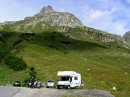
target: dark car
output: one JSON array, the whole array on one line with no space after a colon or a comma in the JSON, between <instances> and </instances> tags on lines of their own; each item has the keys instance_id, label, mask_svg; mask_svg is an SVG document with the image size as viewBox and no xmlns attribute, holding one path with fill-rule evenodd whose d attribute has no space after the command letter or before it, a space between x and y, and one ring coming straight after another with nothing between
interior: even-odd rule
<instances>
[{"instance_id":1,"label":"dark car","mask_svg":"<svg viewBox=\"0 0 130 97\"><path fill-rule=\"evenodd\" d=\"M15 87L20 87L21 85L20 81L15 81L13 85Z\"/></svg>"}]
</instances>

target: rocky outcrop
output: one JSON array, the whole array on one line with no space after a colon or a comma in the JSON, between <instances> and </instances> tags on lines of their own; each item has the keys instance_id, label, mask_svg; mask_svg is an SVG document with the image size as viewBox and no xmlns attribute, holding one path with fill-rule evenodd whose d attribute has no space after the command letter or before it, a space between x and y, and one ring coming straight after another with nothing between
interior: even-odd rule
<instances>
[{"instance_id":1,"label":"rocky outcrop","mask_svg":"<svg viewBox=\"0 0 130 97\"><path fill-rule=\"evenodd\" d=\"M51 14L49 13L57 12L55 11L54 11L52 7L48 5L48 6L42 8L40 12L34 16L43 16Z\"/></svg>"},{"instance_id":2,"label":"rocky outcrop","mask_svg":"<svg viewBox=\"0 0 130 97\"><path fill-rule=\"evenodd\" d=\"M123 36L123 37L126 42L130 42L130 31L128 32L126 32Z\"/></svg>"},{"instance_id":3,"label":"rocky outcrop","mask_svg":"<svg viewBox=\"0 0 130 97\"><path fill-rule=\"evenodd\" d=\"M15 23L17 21L6 21L1 24L3 25L10 24L10 25Z\"/></svg>"},{"instance_id":4,"label":"rocky outcrop","mask_svg":"<svg viewBox=\"0 0 130 97\"><path fill-rule=\"evenodd\" d=\"M35 15L31 17L27 17L23 20L13 23L13 24L12 28L9 28L14 30L17 31L32 32L30 31L34 32L32 31L37 32L41 32L45 29L51 26L53 27L57 26L66 27L77 28L77 27L79 28L84 27L83 23L81 23L81 21L72 14L67 12L60 12L54 11L52 7L50 6L45 6L47 7L43 7L40 12Z\"/></svg>"},{"instance_id":5,"label":"rocky outcrop","mask_svg":"<svg viewBox=\"0 0 130 97\"><path fill-rule=\"evenodd\" d=\"M45 6L47 7L43 7L40 12L32 17L33 18L40 18L40 21L43 22L44 22L51 26L61 26L74 27L72 28L77 27L83 27L84 26L80 21L79 19L74 16L74 15L67 12L57 12L53 10L51 6Z\"/></svg>"},{"instance_id":6,"label":"rocky outcrop","mask_svg":"<svg viewBox=\"0 0 130 97\"><path fill-rule=\"evenodd\" d=\"M40 20L43 21L47 23L48 25L53 26L61 26L74 27L72 28L77 27L83 27L83 24L75 17L74 16L74 15L67 13L52 13L49 15L47 15Z\"/></svg>"}]
</instances>

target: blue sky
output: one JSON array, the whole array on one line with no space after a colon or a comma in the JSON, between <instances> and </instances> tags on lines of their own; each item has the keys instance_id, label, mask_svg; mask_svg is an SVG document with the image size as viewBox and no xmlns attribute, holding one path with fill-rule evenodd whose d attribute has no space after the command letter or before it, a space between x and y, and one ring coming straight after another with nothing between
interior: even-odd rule
<instances>
[{"instance_id":1,"label":"blue sky","mask_svg":"<svg viewBox=\"0 0 130 97\"><path fill-rule=\"evenodd\" d=\"M121 36L125 34L124 33L130 30L130 0L0 0L0 22L9 21L16 21L21 20L28 16L32 16L37 13L45 6L50 5L52 6L54 10L64 12L69 12L73 14L81 20L84 24L84 25L98 29L114 34L121 35Z\"/></svg>"}]
</instances>

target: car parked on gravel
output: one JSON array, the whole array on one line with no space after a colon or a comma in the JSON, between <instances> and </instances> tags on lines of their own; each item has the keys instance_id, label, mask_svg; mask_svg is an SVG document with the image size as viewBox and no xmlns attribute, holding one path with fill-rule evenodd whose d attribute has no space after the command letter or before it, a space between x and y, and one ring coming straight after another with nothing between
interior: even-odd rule
<instances>
[{"instance_id":1,"label":"car parked on gravel","mask_svg":"<svg viewBox=\"0 0 130 97\"><path fill-rule=\"evenodd\" d=\"M54 80L48 80L46 83L46 88L55 88L55 84Z\"/></svg>"},{"instance_id":2,"label":"car parked on gravel","mask_svg":"<svg viewBox=\"0 0 130 97\"><path fill-rule=\"evenodd\" d=\"M20 81L15 81L13 84L14 87L20 87L21 85Z\"/></svg>"}]
</instances>

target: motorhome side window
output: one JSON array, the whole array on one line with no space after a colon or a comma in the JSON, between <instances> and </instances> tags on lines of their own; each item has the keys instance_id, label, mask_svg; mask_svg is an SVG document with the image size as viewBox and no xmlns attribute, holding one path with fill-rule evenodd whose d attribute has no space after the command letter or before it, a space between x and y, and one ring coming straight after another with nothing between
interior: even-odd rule
<instances>
[{"instance_id":1,"label":"motorhome side window","mask_svg":"<svg viewBox=\"0 0 130 97\"><path fill-rule=\"evenodd\" d=\"M78 80L78 77L74 77L74 80Z\"/></svg>"},{"instance_id":2,"label":"motorhome side window","mask_svg":"<svg viewBox=\"0 0 130 97\"><path fill-rule=\"evenodd\" d=\"M64 81L69 81L69 78L71 77L61 77L61 79L59 80Z\"/></svg>"}]
</instances>

